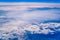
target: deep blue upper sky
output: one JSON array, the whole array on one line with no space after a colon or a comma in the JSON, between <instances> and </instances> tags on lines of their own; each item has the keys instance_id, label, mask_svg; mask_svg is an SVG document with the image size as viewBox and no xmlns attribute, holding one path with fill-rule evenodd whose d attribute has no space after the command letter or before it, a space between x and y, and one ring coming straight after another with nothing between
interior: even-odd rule
<instances>
[{"instance_id":1,"label":"deep blue upper sky","mask_svg":"<svg viewBox=\"0 0 60 40\"><path fill-rule=\"evenodd\" d=\"M60 0L0 0L0 2L49 2L52 3L50 2L55 3L60 3Z\"/></svg>"}]
</instances>

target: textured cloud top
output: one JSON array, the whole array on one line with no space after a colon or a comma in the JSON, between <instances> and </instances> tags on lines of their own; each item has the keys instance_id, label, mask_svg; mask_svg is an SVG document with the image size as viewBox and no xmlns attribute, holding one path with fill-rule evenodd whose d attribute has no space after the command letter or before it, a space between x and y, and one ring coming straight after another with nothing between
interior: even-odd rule
<instances>
[{"instance_id":1,"label":"textured cloud top","mask_svg":"<svg viewBox=\"0 0 60 40\"><path fill-rule=\"evenodd\" d=\"M26 40L27 36L26 38L27 33L34 34L46 34L44 35L50 34L54 34L55 32L60 31L60 4L56 3L0 3L0 39L7 40L15 40L16 39L17 40ZM12 38L16 38L14 39ZM28 40L29 40L29 39L28 38Z\"/></svg>"}]
</instances>

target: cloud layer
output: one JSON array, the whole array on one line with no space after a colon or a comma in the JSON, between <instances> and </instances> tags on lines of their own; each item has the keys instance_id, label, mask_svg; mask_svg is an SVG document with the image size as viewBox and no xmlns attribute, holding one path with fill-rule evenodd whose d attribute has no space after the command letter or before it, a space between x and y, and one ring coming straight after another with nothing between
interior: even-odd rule
<instances>
[{"instance_id":1,"label":"cloud layer","mask_svg":"<svg viewBox=\"0 0 60 40\"><path fill-rule=\"evenodd\" d=\"M56 10L56 9L52 9L56 7L56 8L59 8L59 4L56 4L56 3L0 3L0 39L4 39L5 40L6 39L6 40L10 40L8 38L14 39L13 38L18 38L18 40L25 40L26 38L25 36L27 34L27 32L30 32L30 34L46 34L46 35L50 33L50 34L54 34L55 32L60 31L60 23L57 23L57 22L51 22L51 21L59 21L60 20L60 9L58 9ZM46 10L44 9L44 10L42 10L40 9L38 10L37 8L49 8L49 10ZM50 22L47 23L44 23L45 21L50 21ZM35 9L33 10L33 9ZM52 20L50 21L50 20ZM51 8L51 9L50 8ZM36 10L37 9L37 10Z\"/></svg>"},{"instance_id":2,"label":"cloud layer","mask_svg":"<svg viewBox=\"0 0 60 40\"><path fill-rule=\"evenodd\" d=\"M0 10L11 10L15 9L13 10L19 9L19 11L22 7L22 9L27 8L40 8L47 7L52 8L56 7L60 8L60 3L37 3L33 2L35 3L31 2L33 3L27 3L29 2L25 3L24 2L22 3L23 2L19 3L8 3L0 2ZM8 6L7 7L7 5L8 5ZM14 6L15 6L15 7L14 8Z\"/></svg>"}]
</instances>

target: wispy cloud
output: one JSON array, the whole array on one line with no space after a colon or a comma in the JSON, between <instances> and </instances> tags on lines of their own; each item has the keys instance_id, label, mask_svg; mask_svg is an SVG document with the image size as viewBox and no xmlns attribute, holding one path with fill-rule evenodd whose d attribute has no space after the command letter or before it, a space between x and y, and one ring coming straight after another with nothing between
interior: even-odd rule
<instances>
[{"instance_id":1,"label":"wispy cloud","mask_svg":"<svg viewBox=\"0 0 60 40\"><path fill-rule=\"evenodd\" d=\"M21 3L23 2L19 3L1 3L0 1L0 10L14 10L19 9L20 10L22 8L37 8L50 7L51 8L56 7L60 8L60 3Z\"/></svg>"}]
</instances>

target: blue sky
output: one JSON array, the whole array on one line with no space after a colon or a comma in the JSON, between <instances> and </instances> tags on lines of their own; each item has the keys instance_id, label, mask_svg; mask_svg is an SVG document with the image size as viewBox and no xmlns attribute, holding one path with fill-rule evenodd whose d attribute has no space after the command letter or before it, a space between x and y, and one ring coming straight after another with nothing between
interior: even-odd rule
<instances>
[{"instance_id":1,"label":"blue sky","mask_svg":"<svg viewBox=\"0 0 60 40\"><path fill-rule=\"evenodd\" d=\"M49 2L52 3L50 2L55 3L60 3L60 0L0 0L0 2Z\"/></svg>"}]
</instances>

